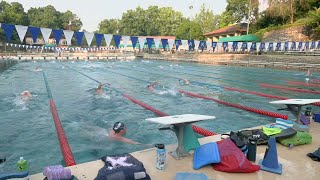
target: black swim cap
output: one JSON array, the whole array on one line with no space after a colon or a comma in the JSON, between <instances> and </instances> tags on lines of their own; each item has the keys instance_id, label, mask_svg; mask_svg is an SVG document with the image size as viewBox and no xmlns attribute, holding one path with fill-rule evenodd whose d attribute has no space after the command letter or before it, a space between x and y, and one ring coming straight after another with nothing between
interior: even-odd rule
<instances>
[{"instance_id":1,"label":"black swim cap","mask_svg":"<svg viewBox=\"0 0 320 180\"><path fill-rule=\"evenodd\" d=\"M117 133L121 131L123 129L125 129L125 127L124 123L120 122L116 122L113 127L113 130Z\"/></svg>"}]
</instances>

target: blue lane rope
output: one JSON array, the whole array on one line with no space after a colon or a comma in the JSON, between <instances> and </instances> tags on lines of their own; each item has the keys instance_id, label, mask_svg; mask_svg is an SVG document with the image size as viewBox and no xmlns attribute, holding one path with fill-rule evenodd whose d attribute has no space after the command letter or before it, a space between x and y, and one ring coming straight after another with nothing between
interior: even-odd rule
<instances>
[{"instance_id":1,"label":"blue lane rope","mask_svg":"<svg viewBox=\"0 0 320 180\"><path fill-rule=\"evenodd\" d=\"M49 99L53 99L52 93L50 88L48 82L47 78L44 72L43 71L43 76L46 88L48 96Z\"/></svg>"},{"instance_id":2,"label":"blue lane rope","mask_svg":"<svg viewBox=\"0 0 320 180\"><path fill-rule=\"evenodd\" d=\"M69 66L65 65L65 66L78 73L96 82L99 84L101 84L103 83L99 81L81 72ZM124 94L124 93L117 89L110 86L108 86L109 88L116 92L121 93L119 94Z\"/></svg>"},{"instance_id":3,"label":"blue lane rope","mask_svg":"<svg viewBox=\"0 0 320 180\"><path fill-rule=\"evenodd\" d=\"M165 70L165 71L177 73L189 75L194 76L207 78L216 79L222 81L227 81L234 82L236 84L241 84L241 85L245 84L252 85L253 83L241 81L233 80L222 78L215 77L202 75L198 75L190 73L183 72L179 71ZM215 86L215 85L205 83L201 82L194 81L197 83L200 83L204 85ZM128 69L132 70L133 69L127 68ZM125 69L124 67L120 67L120 68L124 68ZM146 73L150 73L150 74L152 73L148 72ZM166 76L168 75L163 75Z\"/></svg>"},{"instance_id":4,"label":"blue lane rope","mask_svg":"<svg viewBox=\"0 0 320 180\"><path fill-rule=\"evenodd\" d=\"M210 84L201 82L195 81L190 80L189 82L192 84L195 84L200 86L204 86L208 88L212 88L212 87L216 88L220 88L223 89L224 87L222 86ZM171 78L179 80L183 79L184 78L179 78L172 76L161 74L153 73L145 71L128 68L120 67L118 67L122 69L126 69L128 70L141 72L146 73L157 75L161 75L162 76Z\"/></svg>"}]
</instances>

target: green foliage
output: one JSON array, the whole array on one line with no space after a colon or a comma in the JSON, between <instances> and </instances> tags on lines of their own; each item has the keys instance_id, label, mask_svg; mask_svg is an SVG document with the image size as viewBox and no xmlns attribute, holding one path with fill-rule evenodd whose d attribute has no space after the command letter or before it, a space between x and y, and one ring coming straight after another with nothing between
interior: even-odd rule
<instances>
[{"instance_id":1,"label":"green foliage","mask_svg":"<svg viewBox=\"0 0 320 180\"><path fill-rule=\"evenodd\" d=\"M30 21L30 25L32 26L39 27L44 27L48 28L57 29L63 28L63 24L60 17L61 15L62 14L53 7L54 6L48 5L50 6L35 8L30 8L27 13Z\"/></svg>"},{"instance_id":2,"label":"green foliage","mask_svg":"<svg viewBox=\"0 0 320 180\"><path fill-rule=\"evenodd\" d=\"M101 21L98 26L98 33L107 34L117 34L117 32L119 29L119 20L117 19L109 19L111 20L106 19L102 21Z\"/></svg>"},{"instance_id":3,"label":"green foliage","mask_svg":"<svg viewBox=\"0 0 320 180\"><path fill-rule=\"evenodd\" d=\"M98 32L115 34L118 30L120 34L126 35L147 36L155 36L162 35L160 36L174 35L175 30L181 23L184 18L180 12L175 11L170 7L164 7L160 8L157 6L150 6L146 9L142 9L144 8L138 7L133 10L129 10L123 14L121 20L109 19L111 20L105 19L99 23L99 28Z\"/></svg>"},{"instance_id":4,"label":"green foliage","mask_svg":"<svg viewBox=\"0 0 320 180\"><path fill-rule=\"evenodd\" d=\"M219 27L220 16L218 15L214 15L212 9L211 11L208 7L207 9L205 4L202 4L200 11L200 12L195 15L195 17L194 21L198 23L201 27L202 31L203 34L214 30L218 29Z\"/></svg>"},{"instance_id":5,"label":"green foliage","mask_svg":"<svg viewBox=\"0 0 320 180\"><path fill-rule=\"evenodd\" d=\"M313 28L316 32L320 33L320 8L314 8L314 10L313 11L309 11L307 15L307 22L306 20L307 25Z\"/></svg>"},{"instance_id":6,"label":"green foliage","mask_svg":"<svg viewBox=\"0 0 320 180\"><path fill-rule=\"evenodd\" d=\"M190 39L190 27L191 29L191 39L204 40L205 38L202 34L201 25L196 22L192 21L191 22L188 20L184 20L178 27L176 31L176 38L179 39Z\"/></svg>"},{"instance_id":7,"label":"green foliage","mask_svg":"<svg viewBox=\"0 0 320 180\"><path fill-rule=\"evenodd\" d=\"M77 16L78 15L74 14L69 10L67 10L67 11L61 14L60 19L62 23L63 29L66 29L75 31L79 31L81 29L82 25L83 25L81 21Z\"/></svg>"},{"instance_id":8,"label":"green foliage","mask_svg":"<svg viewBox=\"0 0 320 180\"><path fill-rule=\"evenodd\" d=\"M305 18L305 16L308 12L313 10L315 8L319 8L320 6L320 1L318 0L305 0L301 1L299 0L295 0L296 6L296 11L295 13L297 18Z\"/></svg>"},{"instance_id":9,"label":"green foliage","mask_svg":"<svg viewBox=\"0 0 320 180\"><path fill-rule=\"evenodd\" d=\"M8 3L5 1L0 1L0 22L5 23L19 25L42 27L52 28L59 29L69 29L69 26L73 30L80 30L82 26L82 22L77 16L70 11L62 12L57 11L54 7L50 5L45 7L35 8L30 8L26 14L23 7L20 3L16 2ZM71 23L71 26L68 24Z\"/></svg>"},{"instance_id":10,"label":"green foliage","mask_svg":"<svg viewBox=\"0 0 320 180\"><path fill-rule=\"evenodd\" d=\"M159 31L161 36L164 36L175 35L175 32L177 28L182 22L185 18L183 16L181 12L175 11L170 7L162 7L161 9L160 7L158 22L157 22L159 25Z\"/></svg>"},{"instance_id":11,"label":"green foliage","mask_svg":"<svg viewBox=\"0 0 320 180\"><path fill-rule=\"evenodd\" d=\"M251 32L261 40L263 39L264 34L271 31L284 29L292 27L302 26L304 24L299 23L296 23L292 24L279 25L275 26L270 26L263 29L261 29L255 32Z\"/></svg>"},{"instance_id":12,"label":"green foliage","mask_svg":"<svg viewBox=\"0 0 320 180\"><path fill-rule=\"evenodd\" d=\"M248 14L249 0L227 0L228 6L227 4L226 10L222 17L222 22L226 24L232 24L241 22L242 19L248 19Z\"/></svg>"},{"instance_id":13,"label":"green foliage","mask_svg":"<svg viewBox=\"0 0 320 180\"><path fill-rule=\"evenodd\" d=\"M147 26L146 22L147 16L146 12L143 8L139 7L134 10L129 10L125 13L123 13L122 18L120 21L121 31L122 34L127 35L134 35L143 36L148 35L146 31L146 26Z\"/></svg>"},{"instance_id":14,"label":"green foliage","mask_svg":"<svg viewBox=\"0 0 320 180\"><path fill-rule=\"evenodd\" d=\"M23 6L20 3L16 2L8 3L5 1L1 1L0 4L0 11L1 9L0 16L0 22L3 23L14 24L27 25L29 24L29 20L26 13L25 14Z\"/></svg>"}]
</instances>

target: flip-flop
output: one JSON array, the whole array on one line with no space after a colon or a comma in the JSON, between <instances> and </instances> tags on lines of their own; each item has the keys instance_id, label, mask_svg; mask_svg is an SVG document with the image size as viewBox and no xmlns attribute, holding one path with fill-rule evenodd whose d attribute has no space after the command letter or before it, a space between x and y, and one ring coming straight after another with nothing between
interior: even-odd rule
<instances>
[{"instance_id":1,"label":"flip-flop","mask_svg":"<svg viewBox=\"0 0 320 180\"><path fill-rule=\"evenodd\" d=\"M319 161L320 163L320 147L319 149L312 153L308 153L307 156L311 158L311 159L315 161Z\"/></svg>"}]
</instances>

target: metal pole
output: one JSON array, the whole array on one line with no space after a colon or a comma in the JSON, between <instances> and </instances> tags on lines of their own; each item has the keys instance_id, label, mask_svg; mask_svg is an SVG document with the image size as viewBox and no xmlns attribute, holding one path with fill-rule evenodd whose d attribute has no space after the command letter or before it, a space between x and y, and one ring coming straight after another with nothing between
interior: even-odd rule
<instances>
[{"instance_id":1,"label":"metal pole","mask_svg":"<svg viewBox=\"0 0 320 180\"><path fill-rule=\"evenodd\" d=\"M252 4L251 0L249 0L248 14L248 18L247 27L247 36L249 33L250 19L251 11L251 2Z\"/></svg>"},{"instance_id":2,"label":"metal pole","mask_svg":"<svg viewBox=\"0 0 320 180\"><path fill-rule=\"evenodd\" d=\"M193 8L193 6L191 5L189 6L190 14L190 19L189 17L190 23L190 31L189 29L190 35L190 39L189 37L190 41L192 37L191 30L191 11Z\"/></svg>"}]
</instances>

